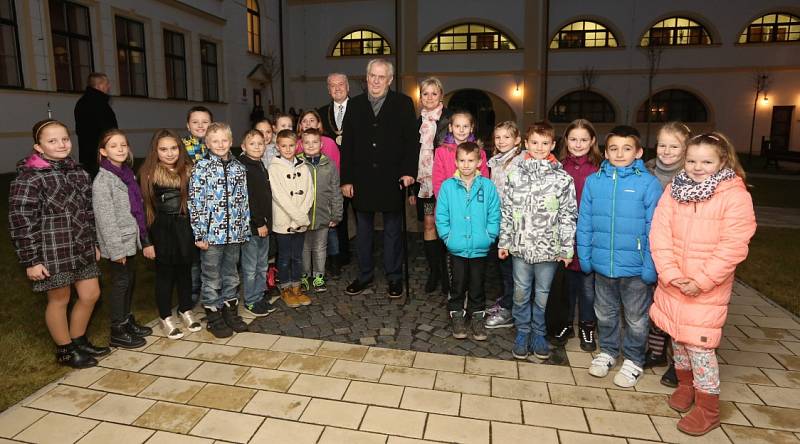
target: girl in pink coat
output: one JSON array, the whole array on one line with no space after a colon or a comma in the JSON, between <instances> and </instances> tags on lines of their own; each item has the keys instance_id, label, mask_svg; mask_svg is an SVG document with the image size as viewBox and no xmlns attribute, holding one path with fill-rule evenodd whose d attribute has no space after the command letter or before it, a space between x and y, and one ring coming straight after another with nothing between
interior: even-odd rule
<instances>
[{"instance_id":1,"label":"girl in pink coat","mask_svg":"<svg viewBox=\"0 0 800 444\"><path fill-rule=\"evenodd\" d=\"M452 114L449 126L449 131L442 145L435 149L434 160L432 170L432 182L434 195L438 196L439 190L443 182L453 176L456 171L456 147L460 144L467 141L474 142L475 140L473 133L474 127L474 120L472 115L467 111L456 111ZM486 162L486 154L484 150L481 150L480 174L488 179L490 175Z\"/></svg>"},{"instance_id":2,"label":"girl in pink coat","mask_svg":"<svg viewBox=\"0 0 800 444\"><path fill-rule=\"evenodd\" d=\"M719 426L719 370L715 350L719 345L727 314L736 266L747 257L749 242L755 231L756 225L752 201L744 182L745 174L729 141L721 133L713 132L692 137L687 144L685 167L666 189L655 212L650 237L652 256L658 272L658 284L650 311L650 319L673 338L674 362L678 379L678 387L668 400L669 406L680 412L688 412L694 403L694 409L677 423L678 429L690 435L702 435Z\"/></svg>"}]
</instances>

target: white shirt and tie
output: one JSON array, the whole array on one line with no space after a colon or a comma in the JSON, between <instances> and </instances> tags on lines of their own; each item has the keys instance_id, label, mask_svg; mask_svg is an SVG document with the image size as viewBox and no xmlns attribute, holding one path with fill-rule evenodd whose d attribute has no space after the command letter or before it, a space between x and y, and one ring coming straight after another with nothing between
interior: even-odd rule
<instances>
[{"instance_id":1,"label":"white shirt and tie","mask_svg":"<svg viewBox=\"0 0 800 444\"><path fill-rule=\"evenodd\" d=\"M347 104L349 100L349 97L340 103L333 102L332 105L334 109L334 113L335 123L338 130L342 130L343 119L346 112Z\"/></svg>"}]
</instances>

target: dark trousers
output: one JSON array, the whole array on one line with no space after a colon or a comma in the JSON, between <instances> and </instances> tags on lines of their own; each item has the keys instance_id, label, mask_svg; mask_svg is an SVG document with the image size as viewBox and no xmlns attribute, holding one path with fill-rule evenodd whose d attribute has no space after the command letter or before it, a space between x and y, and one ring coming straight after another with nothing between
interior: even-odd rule
<instances>
[{"instance_id":1,"label":"dark trousers","mask_svg":"<svg viewBox=\"0 0 800 444\"><path fill-rule=\"evenodd\" d=\"M194 307L194 302L192 296L192 270L193 264L163 264L156 261L155 268L156 272L155 283L155 292L156 302L160 317L164 319L172 315L172 299L173 289L177 289L178 303L178 312L185 312L190 310Z\"/></svg>"},{"instance_id":2,"label":"dark trousers","mask_svg":"<svg viewBox=\"0 0 800 444\"><path fill-rule=\"evenodd\" d=\"M450 260L452 271L452 278L453 288L447 303L449 311L458 311L463 310L468 291L467 310L468 314L485 310L485 299L484 286L487 257L466 258L450 254Z\"/></svg>"},{"instance_id":3,"label":"dark trousers","mask_svg":"<svg viewBox=\"0 0 800 444\"><path fill-rule=\"evenodd\" d=\"M275 233L276 239L278 246L277 266L278 270L278 279L280 282L280 287L283 288L294 286L299 286L303 268L302 260L305 236L305 233L293 233L289 234Z\"/></svg>"},{"instance_id":4,"label":"dark trousers","mask_svg":"<svg viewBox=\"0 0 800 444\"><path fill-rule=\"evenodd\" d=\"M569 305L568 314L564 326L572 325L574 319L576 303L578 306L580 322L595 322L596 318L594 310L595 289L594 286L594 273L584 274L583 272L567 269L566 274L567 293Z\"/></svg>"},{"instance_id":5,"label":"dark trousers","mask_svg":"<svg viewBox=\"0 0 800 444\"><path fill-rule=\"evenodd\" d=\"M350 198L343 198L343 208L342 219L337 226L336 229L338 240L338 255L341 261L349 261L350 256L349 245L348 218L349 220L348 210L351 200Z\"/></svg>"},{"instance_id":6,"label":"dark trousers","mask_svg":"<svg viewBox=\"0 0 800 444\"><path fill-rule=\"evenodd\" d=\"M382 212L384 229L384 252L383 257L385 273L388 281L397 282L402 280L402 260L403 248L402 243L401 212ZM374 277L374 262L373 258L374 238L374 212L365 212L357 211L357 250L359 270L359 282L370 282Z\"/></svg>"},{"instance_id":7,"label":"dark trousers","mask_svg":"<svg viewBox=\"0 0 800 444\"><path fill-rule=\"evenodd\" d=\"M111 275L111 290L108 297L110 317L112 325L120 324L126 321L131 311L131 302L135 280L135 256L126 257L125 265L114 261L110 261Z\"/></svg>"}]
</instances>

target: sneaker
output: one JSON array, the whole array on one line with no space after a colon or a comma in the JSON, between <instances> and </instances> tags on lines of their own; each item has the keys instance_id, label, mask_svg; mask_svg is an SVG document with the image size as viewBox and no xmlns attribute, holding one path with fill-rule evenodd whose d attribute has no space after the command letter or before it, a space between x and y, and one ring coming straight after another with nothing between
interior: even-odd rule
<instances>
[{"instance_id":1,"label":"sneaker","mask_svg":"<svg viewBox=\"0 0 800 444\"><path fill-rule=\"evenodd\" d=\"M485 328L489 329L504 328L511 328L514 324L513 318L511 310L503 308L498 306L496 310L487 317L485 321Z\"/></svg>"},{"instance_id":2,"label":"sneaker","mask_svg":"<svg viewBox=\"0 0 800 444\"><path fill-rule=\"evenodd\" d=\"M617 386L625 388L634 387L643 373L643 369L627 359L625 359L620 369L615 376L613 381Z\"/></svg>"},{"instance_id":3,"label":"sneaker","mask_svg":"<svg viewBox=\"0 0 800 444\"><path fill-rule=\"evenodd\" d=\"M233 335L233 331L225 322L220 311L215 307L205 307L207 324L207 329L211 334L217 338L226 338Z\"/></svg>"},{"instance_id":4,"label":"sneaker","mask_svg":"<svg viewBox=\"0 0 800 444\"><path fill-rule=\"evenodd\" d=\"M459 311L453 311L449 312L450 319L452 332L452 336L457 339L464 339L468 336L467 332L465 316L465 312L463 310Z\"/></svg>"},{"instance_id":5,"label":"sneaker","mask_svg":"<svg viewBox=\"0 0 800 444\"><path fill-rule=\"evenodd\" d=\"M584 351L591 352L596 350L596 345L594 324L590 322L583 323L583 322L579 324L579 330L580 348Z\"/></svg>"},{"instance_id":6,"label":"sneaker","mask_svg":"<svg viewBox=\"0 0 800 444\"><path fill-rule=\"evenodd\" d=\"M660 380L661 384L668 387L675 388L678 386L678 382L677 375L675 370L674 363L670 363L669 367Z\"/></svg>"},{"instance_id":7,"label":"sneaker","mask_svg":"<svg viewBox=\"0 0 800 444\"><path fill-rule=\"evenodd\" d=\"M395 299L401 297L403 293L403 285L401 281L390 281L389 284L388 294L390 299Z\"/></svg>"},{"instance_id":8,"label":"sneaker","mask_svg":"<svg viewBox=\"0 0 800 444\"><path fill-rule=\"evenodd\" d=\"M472 339L479 341L484 341L488 338L487 332L485 326L485 315L484 311L478 311L472 313L471 325L472 335Z\"/></svg>"},{"instance_id":9,"label":"sneaker","mask_svg":"<svg viewBox=\"0 0 800 444\"><path fill-rule=\"evenodd\" d=\"M529 334L522 332L517 332L515 341L514 345L512 349L512 354L514 358L518 359L523 360L527 359L528 355L529 341Z\"/></svg>"},{"instance_id":10,"label":"sneaker","mask_svg":"<svg viewBox=\"0 0 800 444\"><path fill-rule=\"evenodd\" d=\"M189 311L179 313L180 317L185 328L192 332L196 332L202 330L202 325L199 320L197 320L195 313L191 310L187 310Z\"/></svg>"},{"instance_id":11,"label":"sneaker","mask_svg":"<svg viewBox=\"0 0 800 444\"><path fill-rule=\"evenodd\" d=\"M306 295L302 290L300 286L296 287L292 287L292 291L297 300L300 305L306 306L311 304L312 302L309 296Z\"/></svg>"},{"instance_id":12,"label":"sneaker","mask_svg":"<svg viewBox=\"0 0 800 444\"><path fill-rule=\"evenodd\" d=\"M317 293L322 293L327 291L327 289L325 279L323 275L318 275L313 279L312 284L312 286L313 290Z\"/></svg>"},{"instance_id":13,"label":"sneaker","mask_svg":"<svg viewBox=\"0 0 800 444\"><path fill-rule=\"evenodd\" d=\"M238 311L238 299L233 299L224 302L222 309L222 314L224 322L235 332L239 333L248 331L248 325L243 320Z\"/></svg>"},{"instance_id":14,"label":"sneaker","mask_svg":"<svg viewBox=\"0 0 800 444\"><path fill-rule=\"evenodd\" d=\"M296 308L301 306L301 305L294 293L290 287L286 287L281 290L281 298L288 308Z\"/></svg>"},{"instance_id":15,"label":"sneaker","mask_svg":"<svg viewBox=\"0 0 800 444\"><path fill-rule=\"evenodd\" d=\"M256 317L263 317L277 310L272 304L264 299L261 299L255 303L245 304L245 310L252 315Z\"/></svg>"},{"instance_id":16,"label":"sneaker","mask_svg":"<svg viewBox=\"0 0 800 444\"><path fill-rule=\"evenodd\" d=\"M300 285L302 289L306 291L310 290L310 282L308 276L309 275L303 274L300 280Z\"/></svg>"},{"instance_id":17,"label":"sneaker","mask_svg":"<svg viewBox=\"0 0 800 444\"><path fill-rule=\"evenodd\" d=\"M591 365L589 369L589 374L596 377L606 377L610 369L614 367L616 363L615 358L604 352L602 352L591 361Z\"/></svg>"},{"instance_id":18,"label":"sneaker","mask_svg":"<svg viewBox=\"0 0 800 444\"><path fill-rule=\"evenodd\" d=\"M164 333L169 339L181 339L184 335L183 331L177 326L177 320L172 316L160 320L161 325Z\"/></svg>"},{"instance_id":19,"label":"sneaker","mask_svg":"<svg viewBox=\"0 0 800 444\"><path fill-rule=\"evenodd\" d=\"M569 325L564 327L559 330L551 337L550 342L554 345L562 346L566 344L569 338L573 338L575 336L575 332L573 326Z\"/></svg>"},{"instance_id":20,"label":"sneaker","mask_svg":"<svg viewBox=\"0 0 800 444\"><path fill-rule=\"evenodd\" d=\"M550 358L550 348L548 344L547 340L545 336L535 336L530 346L530 351L532 352L533 356L541 360L545 360Z\"/></svg>"},{"instance_id":21,"label":"sneaker","mask_svg":"<svg viewBox=\"0 0 800 444\"><path fill-rule=\"evenodd\" d=\"M352 296L361 294L364 291L371 285L372 281L362 282L358 279L353 280L345 289L345 293Z\"/></svg>"}]
</instances>

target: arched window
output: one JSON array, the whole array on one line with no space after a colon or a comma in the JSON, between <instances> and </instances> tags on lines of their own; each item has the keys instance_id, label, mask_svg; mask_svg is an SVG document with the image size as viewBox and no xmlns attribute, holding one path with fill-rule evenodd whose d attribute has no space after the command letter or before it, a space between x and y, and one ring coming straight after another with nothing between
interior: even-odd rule
<instances>
[{"instance_id":1,"label":"arched window","mask_svg":"<svg viewBox=\"0 0 800 444\"><path fill-rule=\"evenodd\" d=\"M676 89L669 89L657 93L652 97L650 105L650 122L656 122L679 121L684 122L706 122L708 119L708 113L705 105L698 97L688 91ZM637 115L637 122L645 122L646 118L645 114L647 106L646 99L639 109Z\"/></svg>"},{"instance_id":2,"label":"arched window","mask_svg":"<svg viewBox=\"0 0 800 444\"><path fill-rule=\"evenodd\" d=\"M362 29L351 32L341 38L337 43L332 52L331 56L337 57L344 56L375 55L386 55L391 54L391 49L385 38L376 32Z\"/></svg>"},{"instance_id":3,"label":"arched window","mask_svg":"<svg viewBox=\"0 0 800 444\"><path fill-rule=\"evenodd\" d=\"M502 50L517 49L517 45L506 35L497 30L492 27L482 24L474 23L467 23L454 26L443 30L439 32L425 44L422 50L424 52L455 51L461 51Z\"/></svg>"},{"instance_id":4,"label":"arched window","mask_svg":"<svg viewBox=\"0 0 800 444\"><path fill-rule=\"evenodd\" d=\"M261 46L260 33L261 29L260 24L260 8L257 0L246 0L247 14L247 31L248 51L252 53L259 54L261 53Z\"/></svg>"},{"instance_id":5,"label":"arched window","mask_svg":"<svg viewBox=\"0 0 800 444\"><path fill-rule=\"evenodd\" d=\"M606 98L599 94L588 90L582 90L566 94L557 100L550 110L548 117L551 122L570 122L579 118L583 118L595 123L613 123L615 120L615 112L612 106Z\"/></svg>"},{"instance_id":6,"label":"arched window","mask_svg":"<svg viewBox=\"0 0 800 444\"><path fill-rule=\"evenodd\" d=\"M550 49L573 48L617 47L617 41L612 32L603 25L599 23L591 21L582 20L570 23L559 30L550 42Z\"/></svg>"},{"instance_id":7,"label":"arched window","mask_svg":"<svg viewBox=\"0 0 800 444\"><path fill-rule=\"evenodd\" d=\"M739 37L738 43L755 43L800 41L800 17L794 15L783 13L769 13L751 22L742 32Z\"/></svg>"},{"instance_id":8,"label":"arched window","mask_svg":"<svg viewBox=\"0 0 800 444\"><path fill-rule=\"evenodd\" d=\"M694 45L710 45L712 42L710 35L703 25L691 19L684 17L672 17L654 24L643 36L641 40L641 46L671 46Z\"/></svg>"}]
</instances>

